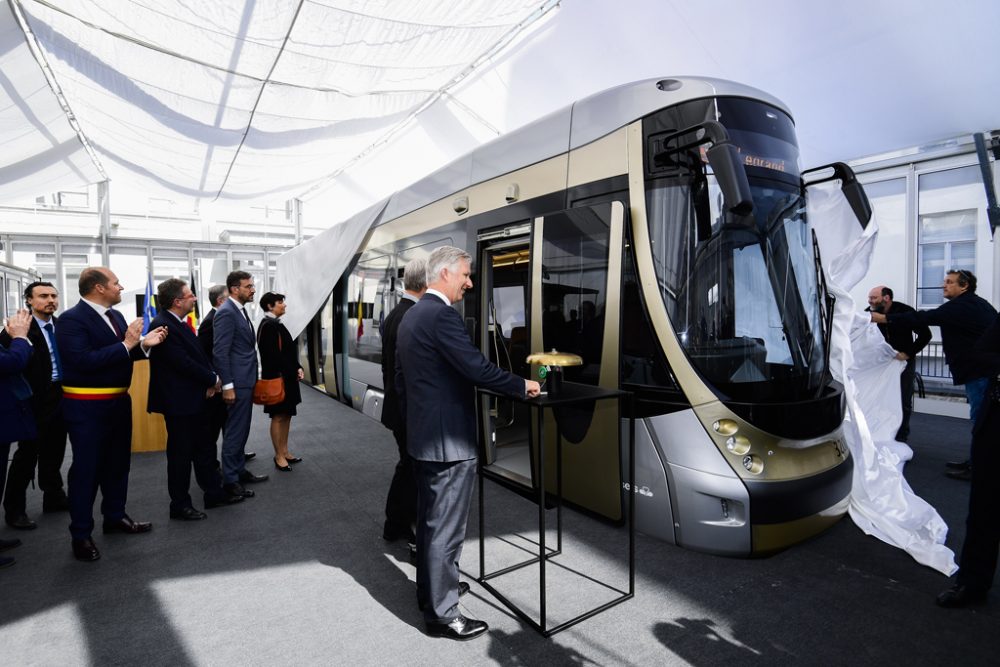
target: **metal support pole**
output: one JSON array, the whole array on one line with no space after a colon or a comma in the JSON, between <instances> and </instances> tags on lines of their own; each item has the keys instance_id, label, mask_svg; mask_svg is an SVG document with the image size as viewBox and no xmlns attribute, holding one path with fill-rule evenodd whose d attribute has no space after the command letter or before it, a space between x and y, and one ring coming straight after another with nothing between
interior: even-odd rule
<instances>
[{"instance_id":1,"label":"metal support pole","mask_svg":"<svg viewBox=\"0 0 1000 667\"><path fill-rule=\"evenodd\" d=\"M109 239L111 232L109 193L109 181L105 180L97 183L97 188L98 202L97 202L101 243L102 261L103 265L107 266L110 264L109 247Z\"/></svg>"}]
</instances>

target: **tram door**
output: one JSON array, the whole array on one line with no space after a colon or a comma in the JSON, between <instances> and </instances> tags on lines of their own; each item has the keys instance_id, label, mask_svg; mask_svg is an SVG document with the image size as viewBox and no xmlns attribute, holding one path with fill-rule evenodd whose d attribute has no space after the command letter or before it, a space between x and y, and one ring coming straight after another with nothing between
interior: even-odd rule
<instances>
[{"instance_id":1,"label":"tram door","mask_svg":"<svg viewBox=\"0 0 1000 667\"><path fill-rule=\"evenodd\" d=\"M535 218L530 225L530 237L485 246L480 261L482 281L488 297L483 300L484 343L495 362L519 375L539 379L538 367L529 367L525 360L530 353L552 350L580 355L583 365L565 369L565 380L609 388L619 387L619 325L625 206L618 201L570 209ZM569 502L613 520L622 520L621 460L619 455L620 417L615 401L604 401L546 413L546 488L555 491L555 456L554 425L557 421L564 439L563 496ZM487 469L510 480L537 489L542 480L537 479L539 446L534 440L533 414L522 405L497 398L484 407Z\"/></svg>"}]
</instances>

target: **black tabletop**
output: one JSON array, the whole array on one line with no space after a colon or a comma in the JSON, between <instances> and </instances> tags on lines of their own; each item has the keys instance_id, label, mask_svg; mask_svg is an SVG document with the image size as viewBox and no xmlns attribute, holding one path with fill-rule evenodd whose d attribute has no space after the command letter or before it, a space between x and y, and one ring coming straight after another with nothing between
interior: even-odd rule
<instances>
[{"instance_id":1,"label":"black tabletop","mask_svg":"<svg viewBox=\"0 0 1000 667\"><path fill-rule=\"evenodd\" d=\"M595 400L618 397L628 395L625 391L563 381L558 394L554 396L543 391L542 395L535 398L513 398L511 399L532 406L547 407L570 404L588 400ZM509 398L510 397L485 389L478 389L480 393Z\"/></svg>"}]
</instances>

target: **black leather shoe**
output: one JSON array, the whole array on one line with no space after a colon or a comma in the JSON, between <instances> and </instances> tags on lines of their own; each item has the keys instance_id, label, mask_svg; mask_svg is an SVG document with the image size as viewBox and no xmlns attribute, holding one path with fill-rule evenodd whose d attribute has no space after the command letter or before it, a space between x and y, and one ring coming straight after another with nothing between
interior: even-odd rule
<instances>
[{"instance_id":1,"label":"black leather shoe","mask_svg":"<svg viewBox=\"0 0 1000 667\"><path fill-rule=\"evenodd\" d=\"M207 519L208 515L191 507L185 507L179 510L170 509L170 518L187 521L194 521Z\"/></svg>"},{"instance_id":2,"label":"black leather shoe","mask_svg":"<svg viewBox=\"0 0 1000 667\"><path fill-rule=\"evenodd\" d=\"M972 468L967 468L965 469L959 469L947 470L945 473L947 477L958 480L971 481L972 477Z\"/></svg>"},{"instance_id":3,"label":"black leather shoe","mask_svg":"<svg viewBox=\"0 0 1000 667\"><path fill-rule=\"evenodd\" d=\"M246 499L242 493L235 495L225 492L218 496L212 496L204 498L204 504L206 509L211 509L243 502Z\"/></svg>"},{"instance_id":4,"label":"black leather shoe","mask_svg":"<svg viewBox=\"0 0 1000 667\"><path fill-rule=\"evenodd\" d=\"M245 452L244 457L244 461L247 462L255 458L257 453L253 452Z\"/></svg>"},{"instance_id":5,"label":"black leather shoe","mask_svg":"<svg viewBox=\"0 0 1000 667\"><path fill-rule=\"evenodd\" d=\"M103 530L104 534L116 533L135 534L145 533L151 531L153 525L149 522L136 522L126 515L119 520L115 521L105 521L103 524Z\"/></svg>"},{"instance_id":6,"label":"black leather shoe","mask_svg":"<svg viewBox=\"0 0 1000 667\"><path fill-rule=\"evenodd\" d=\"M415 541L415 536L413 530L408 526L398 526L387 522L384 523L382 538L386 541L391 542L404 539L410 542Z\"/></svg>"},{"instance_id":7,"label":"black leather shoe","mask_svg":"<svg viewBox=\"0 0 1000 667\"><path fill-rule=\"evenodd\" d=\"M268 475L257 475L247 470L243 470L238 477L241 484L254 483L258 483L266 481L269 479Z\"/></svg>"},{"instance_id":8,"label":"black leather shoe","mask_svg":"<svg viewBox=\"0 0 1000 667\"><path fill-rule=\"evenodd\" d=\"M454 619L447 623L437 623L429 622L426 624L427 634L433 637L441 637L461 641L465 641L473 639L486 633L488 629L488 624L482 621L470 619L460 615Z\"/></svg>"},{"instance_id":9,"label":"black leather shoe","mask_svg":"<svg viewBox=\"0 0 1000 667\"><path fill-rule=\"evenodd\" d=\"M286 461L290 464L294 464L298 463L302 461L302 457L286 457Z\"/></svg>"},{"instance_id":10,"label":"black leather shoe","mask_svg":"<svg viewBox=\"0 0 1000 667\"><path fill-rule=\"evenodd\" d=\"M231 496L237 496L241 498L249 498L254 496L255 492L252 490L244 488L241 484L237 483L223 484L223 490Z\"/></svg>"},{"instance_id":11,"label":"black leather shoe","mask_svg":"<svg viewBox=\"0 0 1000 667\"><path fill-rule=\"evenodd\" d=\"M288 472L292 471L291 466L287 464L283 466L278 464L276 456L273 460L276 469L284 472Z\"/></svg>"},{"instance_id":12,"label":"black leather shoe","mask_svg":"<svg viewBox=\"0 0 1000 667\"><path fill-rule=\"evenodd\" d=\"M17 516L12 516L8 515L6 518L6 524L12 528L19 530L32 530L38 527L34 521L30 520L26 514L21 514Z\"/></svg>"},{"instance_id":13,"label":"black leather shoe","mask_svg":"<svg viewBox=\"0 0 1000 667\"><path fill-rule=\"evenodd\" d=\"M0 552L8 550L16 547L21 545L22 543L20 539L14 539L10 540L4 539L0 539Z\"/></svg>"},{"instance_id":14,"label":"black leather shoe","mask_svg":"<svg viewBox=\"0 0 1000 667\"><path fill-rule=\"evenodd\" d=\"M0 569L12 566L16 563L16 559L9 557L0 557Z\"/></svg>"},{"instance_id":15,"label":"black leather shoe","mask_svg":"<svg viewBox=\"0 0 1000 667\"><path fill-rule=\"evenodd\" d=\"M75 558L80 561L90 562L100 559L100 553L92 539L85 539L83 540L72 540L72 549Z\"/></svg>"},{"instance_id":16,"label":"black leather shoe","mask_svg":"<svg viewBox=\"0 0 1000 667\"><path fill-rule=\"evenodd\" d=\"M56 493L49 493L44 495L43 500L43 513L52 513L69 511L70 507L69 500L63 491Z\"/></svg>"},{"instance_id":17,"label":"black leather shoe","mask_svg":"<svg viewBox=\"0 0 1000 667\"><path fill-rule=\"evenodd\" d=\"M470 585L466 582L459 582L459 597L463 596L470 591ZM421 612L425 609L425 605L421 604L418 600L418 608Z\"/></svg>"},{"instance_id":18,"label":"black leather shoe","mask_svg":"<svg viewBox=\"0 0 1000 667\"><path fill-rule=\"evenodd\" d=\"M950 461L945 463L945 466L950 469L959 470L967 469L971 467L971 463L970 459L967 459L963 461Z\"/></svg>"},{"instance_id":19,"label":"black leather shoe","mask_svg":"<svg viewBox=\"0 0 1000 667\"><path fill-rule=\"evenodd\" d=\"M988 592L984 590L974 589L962 584L955 584L955 585L938 595L936 599L936 605L947 608L957 608L986 603Z\"/></svg>"}]
</instances>

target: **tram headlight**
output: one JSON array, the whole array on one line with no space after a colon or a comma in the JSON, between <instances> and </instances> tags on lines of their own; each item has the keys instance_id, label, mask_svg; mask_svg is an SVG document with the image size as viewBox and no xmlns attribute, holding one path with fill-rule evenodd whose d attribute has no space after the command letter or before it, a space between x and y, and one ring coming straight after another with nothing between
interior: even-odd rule
<instances>
[{"instance_id":1,"label":"tram headlight","mask_svg":"<svg viewBox=\"0 0 1000 667\"><path fill-rule=\"evenodd\" d=\"M721 419L713 422L713 429L721 435L726 436L731 436L736 434L738 430L738 424L734 420L726 419Z\"/></svg>"},{"instance_id":2,"label":"tram headlight","mask_svg":"<svg viewBox=\"0 0 1000 667\"><path fill-rule=\"evenodd\" d=\"M743 457L742 462L745 469L752 474L758 474L762 472L764 466L763 462L759 457L752 455L747 455Z\"/></svg>"},{"instance_id":3,"label":"tram headlight","mask_svg":"<svg viewBox=\"0 0 1000 667\"><path fill-rule=\"evenodd\" d=\"M748 438L742 435L735 435L729 437L726 442L726 446L728 451L736 455L745 455L750 451L751 444Z\"/></svg>"}]
</instances>

